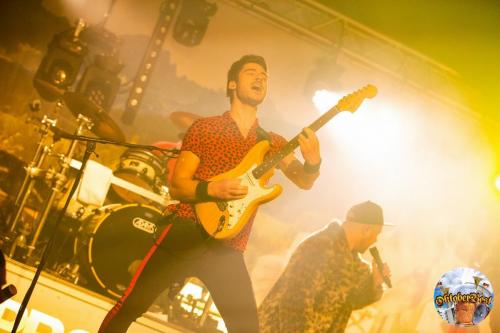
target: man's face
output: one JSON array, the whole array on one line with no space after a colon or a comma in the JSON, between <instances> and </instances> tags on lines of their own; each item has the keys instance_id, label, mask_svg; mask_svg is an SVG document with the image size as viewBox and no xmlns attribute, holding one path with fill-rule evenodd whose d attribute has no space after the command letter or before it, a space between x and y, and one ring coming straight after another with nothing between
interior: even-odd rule
<instances>
[{"instance_id":1,"label":"man's face","mask_svg":"<svg viewBox=\"0 0 500 333\"><path fill-rule=\"evenodd\" d=\"M267 93L267 73L261 65L254 63L248 63L243 66L238 75L238 81L236 82L235 93L235 97L245 104L256 106L260 104L264 99Z\"/></svg>"},{"instance_id":2,"label":"man's face","mask_svg":"<svg viewBox=\"0 0 500 333\"><path fill-rule=\"evenodd\" d=\"M358 252L363 253L376 242L379 234L381 233L382 227L381 225L365 225L364 228L363 232L363 236L360 242Z\"/></svg>"},{"instance_id":3,"label":"man's face","mask_svg":"<svg viewBox=\"0 0 500 333\"><path fill-rule=\"evenodd\" d=\"M476 307L476 304L474 303L458 302L460 303L457 303L455 308L456 312L455 315L457 324L469 324L473 322L473 318Z\"/></svg>"}]
</instances>

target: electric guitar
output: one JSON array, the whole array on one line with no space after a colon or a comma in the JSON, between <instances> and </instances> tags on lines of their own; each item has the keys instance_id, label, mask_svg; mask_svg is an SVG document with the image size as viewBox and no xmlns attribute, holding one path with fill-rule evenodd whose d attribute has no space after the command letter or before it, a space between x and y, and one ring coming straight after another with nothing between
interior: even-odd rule
<instances>
[{"instance_id":1,"label":"electric guitar","mask_svg":"<svg viewBox=\"0 0 500 333\"><path fill-rule=\"evenodd\" d=\"M270 143L266 140L258 142L247 154L236 168L213 177L208 181L213 181L236 178L241 180L241 185L249 187L247 195L242 199L227 201L216 201L204 202L195 204L195 210L199 220L207 233L217 239L229 239L237 235L253 216L260 205L275 199L282 191L281 185L266 186L269 179L273 174L274 168L284 157L288 155L299 146L298 135L291 140L277 153L270 158L264 159L265 155L270 149ZM342 111L354 112L361 104L365 98L373 98L376 94L378 89L370 84L342 98L338 103L309 126L314 132L318 130L338 113Z\"/></svg>"}]
</instances>

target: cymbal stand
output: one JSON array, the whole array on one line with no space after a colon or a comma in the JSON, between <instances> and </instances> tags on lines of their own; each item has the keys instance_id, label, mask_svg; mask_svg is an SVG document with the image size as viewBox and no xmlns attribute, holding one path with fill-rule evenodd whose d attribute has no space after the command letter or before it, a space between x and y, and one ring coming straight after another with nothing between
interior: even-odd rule
<instances>
[{"instance_id":1,"label":"cymbal stand","mask_svg":"<svg viewBox=\"0 0 500 333\"><path fill-rule=\"evenodd\" d=\"M86 149L82 159L82 164L80 169L77 174L75 181L71 187L68 198L67 198L63 208L59 213L50 237L47 244L44 248L37 267L32 281L22 301L16 316L11 332L14 333L17 331L35 287L43 269L52 250L58 227L68 207L71 198L76 191L81 179L86 164L90 156L95 150L96 143L88 140L86 144ZM65 174L69 167L70 159L76 146L77 139L74 139L68 152L68 157L65 158L66 162L61 168L60 174ZM79 114L78 121L81 122L77 133L82 131L85 126L92 126L92 124L88 118L82 117L82 120ZM44 209L48 210L51 208L48 204ZM57 183L53 192L55 193ZM33 245L36 242L32 242Z\"/></svg>"},{"instance_id":2,"label":"cymbal stand","mask_svg":"<svg viewBox=\"0 0 500 333\"><path fill-rule=\"evenodd\" d=\"M78 142L77 140L73 140L66 154L60 156L61 162L61 169L54 175L53 186L49 197L46 201L42 210L37 220L37 228L33 237L28 247L27 257L29 258L35 249L35 245L38 239L58 193L62 191L67 180L66 174L70 168L70 163L75 152ZM79 125L74 135L81 135L86 130L90 130L94 123L88 118L80 114L77 119Z\"/></svg>"},{"instance_id":3,"label":"cymbal stand","mask_svg":"<svg viewBox=\"0 0 500 333\"><path fill-rule=\"evenodd\" d=\"M7 224L10 225L8 238L13 239L16 233L16 227L22 216L27 200L30 195L36 180L40 177L42 171L41 167L45 160L46 157L50 152L53 146L46 143L46 139L51 129L55 127L57 123L57 119L51 119L44 115L39 128L40 136L34 156L31 162L26 168L26 174L20 189L16 197L14 205L14 211L11 215ZM16 239L22 247L23 240L21 239ZM12 251L8 255L12 257L13 253Z\"/></svg>"}]
</instances>

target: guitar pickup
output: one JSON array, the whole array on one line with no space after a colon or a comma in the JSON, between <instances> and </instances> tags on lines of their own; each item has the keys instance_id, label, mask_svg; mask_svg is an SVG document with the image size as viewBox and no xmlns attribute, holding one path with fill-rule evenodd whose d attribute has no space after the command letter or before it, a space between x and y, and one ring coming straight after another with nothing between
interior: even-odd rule
<instances>
[{"instance_id":1,"label":"guitar pickup","mask_svg":"<svg viewBox=\"0 0 500 333\"><path fill-rule=\"evenodd\" d=\"M229 204L225 201L217 201L216 203L219 210L221 211L225 211L227 209L228 205Z\"/></svg>"},{"instance_id":2,"label":"guitar pickup","mask_svg":"<svg viewBox=\"0 0 500 333\"><path fill-rule=\"evenodd\" d=\"M225 221L226 220L224 215L221 215L219 219L219 221L216 232L218 232L222 231L224 227Z\"/></svg>"}]
</instances>

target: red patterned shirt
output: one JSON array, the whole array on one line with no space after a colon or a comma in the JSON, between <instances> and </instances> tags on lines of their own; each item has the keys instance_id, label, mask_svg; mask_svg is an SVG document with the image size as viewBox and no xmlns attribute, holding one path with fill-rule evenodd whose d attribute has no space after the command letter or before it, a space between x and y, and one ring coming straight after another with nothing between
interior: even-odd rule
<instances>
[{"instance_id":1,"label":"red patterned shirt","mask_svg":"<svg viewBox=\"0 0 500 333\"><path fill-rule=\"evenodd\" d=\"M201 180L207 180L219 174L229 171L237 166L248 152L258 141L257 133L258 123L257 119L249 131L246 138L243 137L237 125L227 111L223 115L205 118L198 120L190 127L183 140L181 151L189 151L195 154L200 160L199 166L194 175L194 179ZM238 235L231 239L223 241L229 246L241 251L245 250L249 237L253 222L253 218L242 230ZM181 217L186 218L196 219L194 208L191 203L181 203L167 207L170 211ZM270 155L274 154L288 142L280 135L270 132L271 144Z\"/></svg>"}]
</instances>

